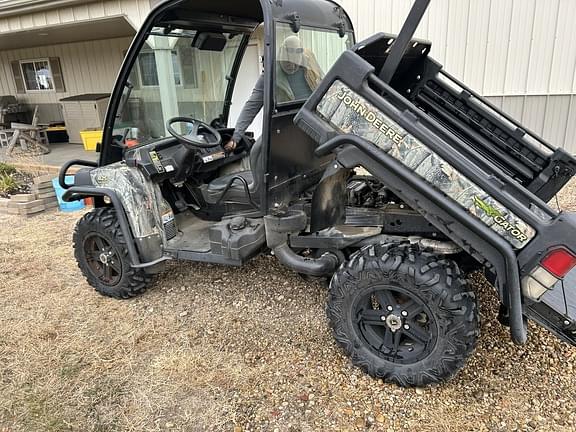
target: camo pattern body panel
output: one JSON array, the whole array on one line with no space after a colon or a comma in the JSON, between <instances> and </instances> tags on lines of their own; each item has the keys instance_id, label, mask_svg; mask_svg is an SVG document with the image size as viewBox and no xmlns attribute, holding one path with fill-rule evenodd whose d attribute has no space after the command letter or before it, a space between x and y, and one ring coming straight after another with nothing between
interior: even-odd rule
<instances>
[{"instance_id":1,"label":"camo pattern body panel","mask_svg":"<svg viewBox=\"0 0 576 432\"><path fill-rule=\"evenodd\" d=\"M336 80L317 107L318 114L339 132L359 136L371 142L424 179L430 184L448 196L506 240L515 248L522 249L536 234L534 229L486 192L463 175L447 162L381 112L372 104L341 82Z\"/></svg>"},{"instance_id":2,"label":"camo pattern body panel","mask_svg":"<svg viewBox=\"0 0 576 432\"><path fill-rule=\"evenodd\" d=\"M92 183L98 187L111 189L116 192L124 207L135 238L144 238L163 234L158 227L162 227L162 222L159 218L160 211L157 204L162 198L159 188L146 180L138 169L129 167L121 162L98 168L91 171Z\"/></svg>"}]
</instances>

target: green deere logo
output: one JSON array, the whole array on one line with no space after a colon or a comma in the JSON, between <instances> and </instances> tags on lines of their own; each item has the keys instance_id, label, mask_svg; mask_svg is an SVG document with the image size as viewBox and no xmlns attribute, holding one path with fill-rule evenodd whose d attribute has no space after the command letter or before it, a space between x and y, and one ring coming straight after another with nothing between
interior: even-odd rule
<instances>
[{"instance_id":1,"label":"green deere logo","mask_svg":"<svg viewBox=\"0 0 576 432\"><path fill-rule=\"evenodd\" d=\"M497 209L480 198L475 195L474 200L475 206L482 210L485 214L493 219L495 223L504 229L513 237L519 241L524 242L528 240L528 237L522 231L519 227L508 222L501 212Z\"/></svg>"},{"instance_id":2,"label":"green deere logo","mask_svg":"<svg viewBox=\"0 0 576 432\"><path fill-rule=\"evenodd\" d=\"M487 215L493 218L498 217L503 217L502 213L496 209L492 206L481 199L479 197L475 196L474 198L475 206L479 208L484 211Z\"/></svg>"}]
</instances>

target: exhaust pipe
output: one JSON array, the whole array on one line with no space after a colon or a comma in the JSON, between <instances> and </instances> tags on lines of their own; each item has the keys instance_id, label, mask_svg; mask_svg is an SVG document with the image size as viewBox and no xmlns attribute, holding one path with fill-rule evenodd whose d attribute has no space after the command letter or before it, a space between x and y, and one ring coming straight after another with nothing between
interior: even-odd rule
<instances>
[{"instance_id":1,"label":"exhaust pipe","mask_svg":"<svg viewBox=\"0 0 576 432\"><path fill-rule=\"evenodd\" d=\"M283 265L297 272L315 277L331 276L340 264L338 257L330 252L327 252L318 258L313 258L303 257L297 254L289 247L287 243L283 243L283 244L273 249L274 254Z\"/></svg>"},{"instance_id":2,"label":"exhaust pipe","mask_svg":"<svg viewBox=\"0 0 576 432\"><path fill-rule=\"evenodd\" d=\"M303 257L294 252L288 245L288 238L289 234L298 234L306 228L307 224L307 215L302 211L291 211L283 216L275 216L269 215L264 217L267 245L282 264L296 272L316 277L331 276L340 264L340 259L329 251L318 258Z\"/></svg>"}]
</instances>

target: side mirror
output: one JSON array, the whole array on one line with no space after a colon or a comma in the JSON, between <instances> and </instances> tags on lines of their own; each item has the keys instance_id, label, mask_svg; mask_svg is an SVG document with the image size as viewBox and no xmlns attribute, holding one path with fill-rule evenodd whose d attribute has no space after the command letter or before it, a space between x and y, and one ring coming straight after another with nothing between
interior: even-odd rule
<instances>
[{"instance_id":1,"label":"side mirror","mask_svg":"<svg viewBox=\"0 0 576 432\"><path fill-rule=\"evenodd\" d=\"M191 46L203 51L214 51L219 52L223 51L226 46L227 42L227 38L222 33L200 32L196 34Z\"/></svg>"}]
</instances>

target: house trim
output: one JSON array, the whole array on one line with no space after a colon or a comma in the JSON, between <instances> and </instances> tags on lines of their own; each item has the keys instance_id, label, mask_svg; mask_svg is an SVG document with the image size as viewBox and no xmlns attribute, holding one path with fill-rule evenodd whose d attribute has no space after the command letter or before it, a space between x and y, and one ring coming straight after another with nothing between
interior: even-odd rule
<instances>
[{"instance_id":1,"label":"house trim","mask_svg":"<svg viewBox=\"0 0 576 432\"><path fill-rule=\"evenodd\" d=\"M0 17L24 14L36 12L44 10L89 3L91 0L5 0L0 2Z\"/></svg>"}]
</instances>

